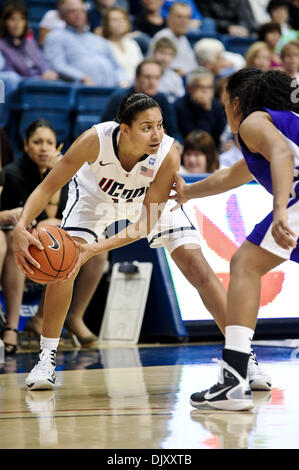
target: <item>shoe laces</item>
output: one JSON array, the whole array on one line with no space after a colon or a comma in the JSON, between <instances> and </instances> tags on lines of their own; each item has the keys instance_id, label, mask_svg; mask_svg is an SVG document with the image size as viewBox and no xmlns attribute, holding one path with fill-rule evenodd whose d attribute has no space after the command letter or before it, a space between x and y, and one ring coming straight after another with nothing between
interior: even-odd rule
<instances>
[{"instance_id":1,"label":"shoe laces","mask_svg":"<svg viewBox=\"0 0 299 470\"><path fill-rule=\"evenodd\" d=\"M257 366L259 365L256 355L252 349L251 348L250 354L250 358L249 358L251 362L252 362Z\"/></svg>"},{"instance_id":2,"label":"shoe laces","mask_svg":"<svg viewBox=\"0 0 299 470\"><path fill-rule=\"evenodd\" d=\"M56 365L56 350L44 349L40 352L38 363L36 365L33 370L39 369L40 370L48 370L49 366L49 361L53 367L57 366Z\"/></svg>"}]
</instances>

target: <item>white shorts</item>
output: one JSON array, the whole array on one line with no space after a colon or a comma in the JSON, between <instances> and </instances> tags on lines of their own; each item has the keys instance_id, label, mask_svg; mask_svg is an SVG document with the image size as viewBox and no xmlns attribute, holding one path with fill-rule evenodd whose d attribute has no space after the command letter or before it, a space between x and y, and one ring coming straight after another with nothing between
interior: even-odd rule
<instances>
[{"instance_id":1,"label":"white shorts","mask_svg":"<svg viewBox=\"0 0 299 470\"><path fill-rule=\"evenodd\" d=\"M88 243L93 243L102 238L106 238L112 235L131 223L137 222L131 219L122 219L116 218L116 213L112 210L106 210L110 205L105 204L105 210L101 211L94 209L99 206L99 202L91 195L84 191L84 188L77 185L72 181L69 186L68 200L63 215L62 223L61 227L65 229L72 237L79 237L83 239ZM169 211L175 205L174 201L169 200L158 222L147 236L150 247L155 248L164 246L170 254L180 246L187 244L195 244L200 245L200 237L198 232L189 219L182 207L174 212ZM118 229L114 230L117 223Z\"/></svg>"}]
</instances>

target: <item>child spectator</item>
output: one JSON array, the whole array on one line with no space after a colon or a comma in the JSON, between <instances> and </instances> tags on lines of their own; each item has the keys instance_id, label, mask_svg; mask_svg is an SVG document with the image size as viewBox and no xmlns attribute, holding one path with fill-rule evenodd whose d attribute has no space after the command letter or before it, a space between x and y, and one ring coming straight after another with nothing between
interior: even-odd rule
<instances>
[{"instance_id":1,"label":"child spectator","mask_svg":"<svg viewBox=\"0 0 299 470\"><path fill-rule=\"evenodd\" d=\"M278 23L270 22L262 25L259 30L259 40L267 43L271 53L271 68L282 68L282 63L278 49L278 44L281 38L281 27Z\"/></svg>"},{"instance_id":2,"label":"child spectator","mask_svg":"<svg viewBox=\"0 0 299 470\"><path fill-rule=\"evenodd\" d=\"M255 67L263 71L268 71L271 67L271 53L269 48L267 44L263 41L257 41L251 45L247 51L245 56L246 62L246 67Z\"/></svg>"},{"instance_id":3,"label":"child spectator","mask_svg":"<svg viewBox=\"0 0 299 470\"><path fill-rule=\"evenodd\" d=\"M290 76L295 79L299 82L299 40L291 41L284 45L281 51L281 57L283 66L283 70Z\"/></svg>"}]
</instances>

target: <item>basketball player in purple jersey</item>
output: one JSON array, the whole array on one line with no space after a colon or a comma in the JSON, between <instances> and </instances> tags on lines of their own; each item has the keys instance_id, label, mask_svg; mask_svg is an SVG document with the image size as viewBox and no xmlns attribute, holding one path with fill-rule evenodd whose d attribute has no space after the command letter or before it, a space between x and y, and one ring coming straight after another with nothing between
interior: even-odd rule
<instances>
[{"instance_id":1,"label":"basketball player in purple jersey","mask_svg":"<svg viewBox=\"0 0 299 470\"><path fill-rule=\"evenodd\" d=\"M237 133L244 158L229 168L218 171L204 180L187 186L183 179L177 174L175 186L177 194L170 198L177 199L179 206L191 198L209 196L227 191L255 179L269 192L273 195L273 211L257 224L247 239L232 257L230 271L230 283L228 292L227 323L225 331L225 344L218 383L209 389L191 395L191 405L198 408L233 410L244 410L252 408L253 404L247 371L252 338L254 333L259 306L261 277L269 271L288 259L299 263L299 249L298 245L299 229L299 107L293 80L281 71L263 72L253 68L245 68L229 77L227 83L225 99L225 109L232 132Z\"/></svg>"}]
</instances>

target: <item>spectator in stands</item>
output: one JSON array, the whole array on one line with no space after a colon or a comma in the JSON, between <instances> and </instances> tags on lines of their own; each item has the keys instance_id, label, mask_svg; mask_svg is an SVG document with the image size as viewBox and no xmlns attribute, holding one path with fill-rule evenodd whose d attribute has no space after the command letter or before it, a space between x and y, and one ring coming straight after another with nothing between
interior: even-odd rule
<instances>
[{"instance_id":1,"label":"spectator in stands","mask_svg":"<svg viewBox=\"0 0 299 470\"><path fill-rule=\"evenodd\" d=\"M121 68L115 59L108 40L88 31L86 6L83 0L67 0L63 3L61 14L67 25L65 29L60 29L52 30L46 37L44 48L45 55L48 60L56 71L64 78L68 80L78 81L87 85L96 85L106 87L123 86L126 82L126 74L123 68Z\"/></svg>"},{"instance_id":2,"label":"spectator in stands","mask_svg":"<svg viewBox=\"0 0 299 470\"><path fill-rule=\"evenodd\" d=\"M56 9L52 9L47 11L42 18L39 24L39 45L43 47L46 36L51 30L56 29L64 29L66 25L65 21L62 18L62 7L66 0L57 0L56 5Z\"/></svg>"},{"instance_id":3,"label":"spectator in stands","mask_svg":"<svg viewBox=\"0 0 299 470\"><path fill-rule=\"evenodd\" d=\"M281 28L279 24L274 22L270 22L262 25L259 30L259 40L266 42L270 50L271 54L271 68L282 68L282 63L280 55L277 51L277 46L280 40L281 36Z\"/></svg>"},{"instance_id":4,"label":"spectator in stands","mask_svg":"<svg viewBox=\"0 0 299 470\"><path fill-rule=\"evenodd\" d=\"M153 59L157 61L161 66L163 70L162 76L160 80L158 91L164 93L171 104L177 99L185 95L185 88L183 80L181 76L176 72L170 68L170 64L171 64L177 52L174 42L170 39L166 37L162 37L154 43L153 54Z\"/></svg>"},{"instance_id":5,"label":"spectator in stands","mask_svg":"<svg viewBox=\"0 0 299 470\"><path fill-rule=\"evenodd\" d=\"M191 9L188 4L181 2L174 2L170 8L167 19L167 28L161 30L152 38L150 46L151 54L156 41L162 37L169 37L175 44L177 49L177 53L170 67L178 72L182 76L183 76L195 69L197 65L193 49L186 35L188 32L190 27L191 13Z\"/></svg>"},{"instance_id":6,"label":"spectator in stands","mask_svg":"<svg viewBox=\"0 0 299 470\"><path fill-rule=\"evenodd\" d=\"M258 25L255 20L251 7L248 0L215 0L211 1L201 0L195 0L199 10L203 16L211 18L215 21L218 33L223 34L228 34L232 36L245 37L252 35L256 32Z\"/></svg>"},{"instance_id":7,"label":"spectator in stands","mask_svg":"<svg viewBox=\"0 0 299 470\"><path fill-rule=\"evenodd\" d=\"M134 29L145 34L150 37L152 37L158 32L166 27L166 23L165 19L161 14L161 8L165 0L140 0L142 7L142 13L136 15L133 23Z\"/></svg>"},{"instance_id":8,"label":"spectator in stands","mask_svg":"<svg viewBox=\"0 0 299 470\"><path fill-rule=\"evenodd\" d=\"M24 151L23 155L4 167L4 183L1 198L1 210L15 211L15 219L21 213L21 208L30 194L60 158L61 154L56 149L56 134L51 124L42 119L33 123L27 128L24 144ZM16 221L13 219L5 232L6 238L7 250L3 266L1 278L6 309L7 323L2 335L5 346L6 354L12 354L16 352L17 346L17 332L20 308L22 303L25 277L16 264L13 255L13 241L12 228ZM67 195L66 188L58 192L52 199L48 207L37 220L52 224L58 224L62 214Z\"/></svg>"},{"instance_id":9,"label":"spectator in stands","mask_svg":"<svg viewBox=\"0 0 299 470\"><path fill-rule=\"evenodd\" d=\"M118 107L122 99L133 92L139 93L143 93L152 97L159 105L162 111L165 131L168 135L175 138L179 142L183 141L179 132L177 124L177 118L174 106L169 102L163 93L158 92L159 84L163 71L161 65L153 59L146 59L137 66L136 71L135 83L133 87L117 91L113 94L108 102L101 119L101 122L114 120L117 114Z\"/></svg>"},{"instance_id":10,"label":"spectator in stands","mask_svg":"<svg viewBox=\"0 0 299 470\"><path fill-rule=\"evenodd\" d=\"M115 7L119 7L128 12L129 10L129 4L128 0L93 0L93 5L90 9L88 13L89 22L91 31L97 34L102 35L102 21L104 16L108 9Z\"/></svg>"},{"instance_id":11,"label":"spectator in stands","mask_svg":"<svg viewBox=\"0 0 299 470\"><path fill-rule=\"evenodd\" d=\"M251 45L246 53L245 57L246 61L246 67L255 67L263 71L268 71L271 67L271 53L269 48L267 44L263 41L257 41Z\"/></svg>"},{"instance_id":12,"label":"spectator in stands","mask_svg":"<svg viewBox=\"0 0 299 470\"><path fill-rule=\"evenodd\" d=\"M270 0L268 5L267 10L271 17L271 21L280 25L281 29L281 37L279 42L277 46L278 51L280 51L283 45L291 40L297 39L297 31L293 30L289 23L289 1L285 0Z\"/></svg>"},{"instance_id":13,"label":"spectator in stands","mask_svg":"<svg viewBox=\"0 0 299 470\"><path fill-rule=\"evenodd\" d=\"M133 83L135 76L136 67L144 58L138 43L128 35L132 28L130 19L128 13L120 7L114 7L107 10L102 19L102 34L104 38L108 40L113 51L115 58L121 67L126 71L129 84Z\"/></svg>"},{"instance_id":14,"label":"spectator in stands","mask_svg":"<svg viewBox=\"0 0 299 470\"><path fill-rule=\"evenodd\" d=\"M187 75L186 84L187 92L184 97L180 98L175 102L180 132L184 138L191 132L196 129L200 130L204 130L213 136L218 149L220 142L220 137L226 126L226 120L223 108L216 98L214 98L214 78L213 73L204 67L200 67Z\"/></svg>"},{"instance_id":15,"label":"spectator in stands","mask_svg":"<svg viewBox=\"0 0 299 470\"><path fill-rule=\"evenodd\" d=\"M244 57L240 54L226 51L224 45L220 40L212 38L202 38L194 44L194 52L198 65L202 66L210 70L214 74L215 82L221 77L230 75L231 74L245 66L245 62Z\"/></svg>"},{"instance_id":16,"label":"spectator in stands","mask_svg":"<svg viewBox=\"0 0 299 470\"><path fill-rule=\"evenodd\" d=\"M281 58L283 66L283 70L290 76L295 79L299 82L299 40L291 41L284 45L281 51Z\"/></svg>"},{"instance_id":17,"label":"spectator in stands","mask_svg":"<svg viewBox=\"0 0 299 470\"><path fill-rule=\"evenodd\" d=\"M191 9L191 19L189 27L189 31L194 30L198 32L202 22L202 16L196 5L194 0L182 0L182 3L185 3L189 5ZM175 3L178 1L176 0L165 0L162 6L161 13L164 18L167 18L169 12L169 8Z\"/></svg>"},{"instance_id":18,"label":"spectator in stands","mask_svg":"<svg viewBox=\"0 0 299 470\"><path fill-rule=\"evenodd\" d=\"M0 21L0 50L5 60L5 66L4 70L16 72L20 77L25 78L31 77L47 80L54 80L58 79L58 74L53 70L44 57L42 52L34 39L27 36L29 26L28 21L28 12L23 3L17 1L15 2L9 2L4 9Z\"/></svg>"},{"instance_id":19,"label":"spectator in stands","mask_svg":"<svg viewBox=\"0 0 299 470\"><path fill-rule=\"evenodd\" d=\"M188 134L184 141L184 145L181 160L181 164L180 173L211 173L219 168L219 158L216 146L214 140L210 134L204 131L199 130L195 130Z\"/></svg>"}]
</instances>

